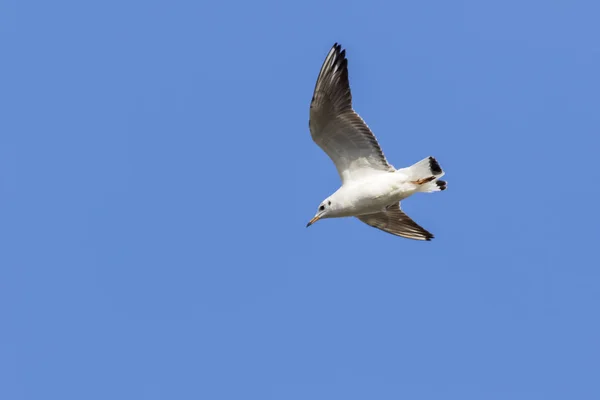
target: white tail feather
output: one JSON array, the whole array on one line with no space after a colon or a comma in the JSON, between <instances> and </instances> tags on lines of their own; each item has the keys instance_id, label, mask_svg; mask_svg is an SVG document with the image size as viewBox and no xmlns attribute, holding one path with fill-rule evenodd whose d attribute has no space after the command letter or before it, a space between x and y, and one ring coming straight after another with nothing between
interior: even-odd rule
<instances>
[{"instance_id":1,"label":"white tail feather","mask_svg":"<svg viewBox=\"0 0 600 400\"><path fill-rule=\"evenodd\" d=\"M399 170L406 174L409 178L415 180L427 178L433 176L437 179L442 177L444 173L436 159L432 157L428 157L408 167Z\"/></svg>"},{"instance_id":2,"label":"white tail feather","mask_svg":"<svg viewBox=\"0 0 600 400\"><path fill-rule=\"evenodd\" d=\"M446 181L440 180L436 180L429 182L419 186L419 187L418 191L427 193L441 191L445 190L447 188L447 184Z\"/></svg>"},{"instance_id":3,"label":"white tail feather","mask_svg":"<svg viewBox=\"0 0 600 400\"><path fill-rule=\"evenodd\" d=\"M417 191L422 192L433 192L445 190L447 185L445 181L438 180L445 174L444 172L435 158L431 157L427 157L409 167L401 169L397 171L406 175L407 179L413 181L435 177L435 179L429 182L424 183L418 186Z\"/></svg>"}]
</instances>

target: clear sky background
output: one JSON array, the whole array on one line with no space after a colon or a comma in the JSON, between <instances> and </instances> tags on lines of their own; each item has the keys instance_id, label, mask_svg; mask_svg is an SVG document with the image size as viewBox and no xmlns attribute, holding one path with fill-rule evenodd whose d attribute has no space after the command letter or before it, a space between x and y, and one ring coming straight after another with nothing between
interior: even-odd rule
<instances>
[{"instance_id":1,"label":"clear sky background","mask_svg":"<svg viewBox=\"0 0 600 400\"><path fill-rule=\"evenodd\" d=\"M600 399L600 299L598 151L600 147L600 3L593 1L442 1L412 2L338 1L9 1L0 2L1 65L0 70L0 399L213 399L425 399ZM325 220L305 229L320 202L339 187L339 178L333 164L312 141L308 130L309 103L321 63L335 41L347 48L355 108L373 129L391 163L402 168L433 154L446 170L447 192L415 195L402 204L408 214L437 236L432 242L416 242L388 235L353 219Z\"/></svg>"}]
</instances>

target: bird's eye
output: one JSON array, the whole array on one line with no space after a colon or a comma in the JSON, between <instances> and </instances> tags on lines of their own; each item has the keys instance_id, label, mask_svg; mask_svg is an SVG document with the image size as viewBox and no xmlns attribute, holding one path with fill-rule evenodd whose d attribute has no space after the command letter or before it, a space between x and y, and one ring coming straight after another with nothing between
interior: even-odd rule
<instances>
[{"instance_id":1,"label":"bird's eye","mask_svg":"<svg viewBox=\"0 0 600 400\"><path fill-rule=\"evenodd\" d=\"M319 208L319 211L323 211L325 208L324 204L323 206L322 204Z\"/></svg>"},{"instance_id":2,"label":"bird's eye","mask_svg":"<svg viewBox=\"0 0 600 400\"><path fill-rule=\"evenodd\" d=\"M331 205L331 201L328 201L328 205Z\"/></svg>"}]
</instances>

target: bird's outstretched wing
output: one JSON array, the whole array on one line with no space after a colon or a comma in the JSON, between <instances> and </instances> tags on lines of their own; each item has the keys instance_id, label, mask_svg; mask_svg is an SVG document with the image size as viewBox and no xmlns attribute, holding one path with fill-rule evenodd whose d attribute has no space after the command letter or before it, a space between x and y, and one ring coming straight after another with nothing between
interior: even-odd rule
<instances>
[{"instance_id":1,"label":"bird's outstretched wing","mask_svg":"<svg viewBox=\"0 0 600 400\"><path fill-rule=\"evenodd\" d=\"M369 225L394 235L417 240L423 240L430 241L434 236L416 223L402 211L401 211L399 203L391 206L385 211L377 213L360 216L356 217L363 222Z\"/></svg>"},{"instance_id":2,"label":"bird's outstretched wing","mask_svg":"<svg viewBox=\"0 0 600 400\"><path fill-rule=\"evenodd\" d=\"M334 163L343 183L363 177L375 171L387 171L391 172L396 171L387 161L374 135L364 121L352 108L352 99L348 76L348 64L345 54L340 45L336 43L329 52L322 66L316 84L310 108L310 116L309 125L312 137L316 144L324 150Z\"/></svg>"}]
</instances>

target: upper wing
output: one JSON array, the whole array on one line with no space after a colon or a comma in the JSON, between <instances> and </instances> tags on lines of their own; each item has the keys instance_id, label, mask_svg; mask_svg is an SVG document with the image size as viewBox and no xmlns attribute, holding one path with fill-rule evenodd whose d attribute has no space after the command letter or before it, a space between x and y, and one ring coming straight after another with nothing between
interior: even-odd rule
<instances>
[{"instance_id":1,"label":"upper wing","mask_svg":"<svg viewBox=\"0 0 600 400\"><path fill-rule=\"evenodd\" d=\"M312 137L316 144L323 149L335 164L343 183L374 171L396 171L387 161L375 137L361 117L352 108L352 98L349 84L347 62L344 50L336 43L332 48L327 56L319 73L310 107L310 116L309 125Z\"/></svg>"},{"instance_id":2,"label":"upper wing","mask_svg":"<svg viewBox=\"0 0 600 400\"><path fill-rule=\"evenodd\" d=\"M423 240L430 241L434 236L416 223L402 211L400 209L399 203L391 206L384 212L375 213L356 217L363 222L373 227L377 228L394 235L417 240Z\"/></svg>"}]
</instances>

